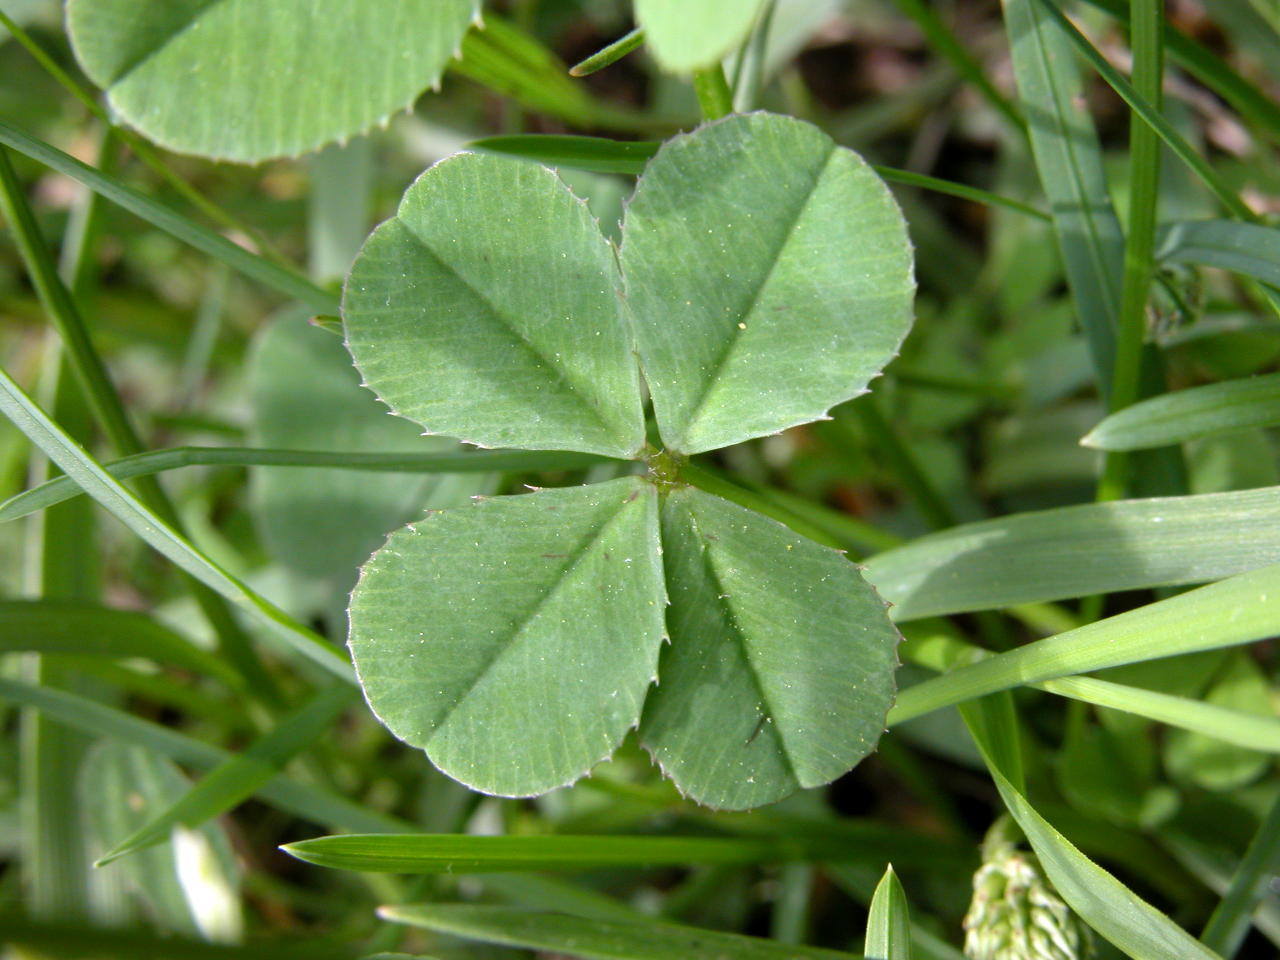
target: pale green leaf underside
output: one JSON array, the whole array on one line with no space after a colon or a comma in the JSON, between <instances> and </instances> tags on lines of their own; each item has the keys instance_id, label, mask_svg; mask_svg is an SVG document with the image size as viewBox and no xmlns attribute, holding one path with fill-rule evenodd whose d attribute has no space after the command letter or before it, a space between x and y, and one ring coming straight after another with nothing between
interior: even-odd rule
<instances>
[{"instance_id":1,"label":"pale green leaf underside","mask_svg":"<svg viewBox=\"0 0 1280 960\"><path fill-rule=\"evenodd\" d=\"M68 0L67 25L77 57L88 76L106 91L114 111L149 138L171 150L246 163L301 153L362 132L408 106L428 87L437 83L479 8L475 0L200 0Z\"/></svg>"},{"instance_id":2,"label":"pale green leaf underside","mask_svg":"<svg viewBox=\"0 0 1280 960\"><path fill-rule=\"evenodd\" d=\"M718 448L821 418L833 405L860 394L896 352L912 321L912 254L901 213L885 185L863 161L809 124L776 115L753 114L725 119L668 142L647 167L626 214L621 255L627 296L663 441L669 449L691 454Z\"/></svg>"},{"instance_id":3,"label":"pale green leaf underside","mask_svg":"<svg viewBox=\"0 0 1280 960\"><path fill-rule=\"evenodd\" d=\"M248 359L248 375L256 445L274 448L352 452L446 452L457 446L437 438L423 438L413 424L393 417L360 383L350 357L336 338L309 325L299 311L286 311L260 332ZM441 477L368 474L343 470L264 468L250 474L255 519L271 554L289 568L310 577L336 577L345 591L353 584L357 567L377 548L388 532L415 516L429 491L440 485ZM479 490L473 485L456 499Z\"/></svg>"},{"instance_id":4,"label":"pale green leaf underside","mask_svg":"<svg viewBox=\"0 0 1280 960\"><path fill-rule=\"evenodd\" d=\"M1149 448L1260 428L1280 425L1280 374L1267 374L1262 376L1233 380L1180 390L1144 400L1109 416L1081 440L1082 444L1102 450L1121 451Z\"/></svg>"},{"instance_id":5,"label":"pale green leaf underside","mask_svg":"<svg viewBox=\"0 0 1280 960\"><path fill-rule=\"evenodd\" d=\"M890 614L898 621L1093 595L1099 593L1206 582L1280 562L1280 487L1234 492L1080 505L967 524L930 535L869 559L865 575L894 606Z\"/></svg>"},{"instance_id":6,"label":"pale green leaf underside","mask_svg":"<svg viewBox=\"0 0 1280 960\"><path fill-rule=\"evenodd\" d=\"M777 800L801 788L826 784L847 771L874 748L892 698L897 633L888 621L883 603L842 555L796 535L774 521L693 488L681 488L668 494L662 510L663 557L671 607L667 618L672 644L662 652L658 686L651 692L640 729L641 741L685 795L716 808L744 809Z\"/></svg>"},{"instance_id":7,"label":"pale green leaf underside","mask_svg":"<svg viewBox=\"0 0 1280 960\"><path fill-rule=\"evenodd\" d=\"M614 750L639 717L645 693L656 674L665 599L661 570L656 489L639 478L625 478L601 484L489 499L437 513L394 534L365 567L351 603L351 649L369 705L396 736L425 750L439 769L476 790L503 795L534 795L574 781Z\"/></svg>"},{"instance_id":8,"label":"pale green leaf underside","mask_svg":"<svg viewBox=\"0 0 1280 960\"><path fill-rule=\"evenodd\" d=\"M614 254L585 207L548 169L495 156L463 153L431 167L407 190L396 216L379 227L366 242L346 283L343 310L349 347L368 385L396 412L436 432L488 447L573 450L622 457L636 456L644 440L638 369L620 311Z\"/></svg>"},{"instance_id":9,"label":"pale green leaf underside","mask_svg":"<svg viewBox=\"0 0 1280 960\"><path fill-rule=\"evenodd\" d=\"M635 0L636 19L644 29L648 48L662 67L675 72L688 72L717 63L745 39L762 5L764 0Z\"/></svg>"}]
</instances>

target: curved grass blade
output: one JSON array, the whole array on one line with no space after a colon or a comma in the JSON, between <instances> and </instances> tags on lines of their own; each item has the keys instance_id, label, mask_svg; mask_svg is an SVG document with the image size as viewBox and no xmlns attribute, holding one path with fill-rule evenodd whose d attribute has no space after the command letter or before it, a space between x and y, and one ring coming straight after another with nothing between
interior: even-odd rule
<instances>
[{"instance_id":1,"label":"curved grass blade","mask_svg":"<svg viewBox=\"0 0 1280 960\"><path fill-rule=\"evenodd\" d=\"M235 758L234 754L191 738L165 727L73 694L0 678L0 699L33 707L62 723L99 737L111 737L149 749L185 766L200 769L210 769ZM323 824L335 830L359 830L367 832L392 832L412 829L412 824L374 811L325 789L301 783L281 773L259 788L255 795L275 807L311 822Z\"/></svg>"},{"instance_id":2,"label":"curved grass blade","mask_svg":"<svg viewBox=\"0 0 1280 960\"><path fill-rule=\"evenodd\" d=\"M1157 260L1167 263L1185 263L1212 266L1257 279L1273 286L1280 285L1280 230L1273 227L1227 220L1205 220L1201 221L1184 221L1166 224L1161 229L1155 255Z\"/></svg>"},{"instance_id":3,"label":"curved grass blade","mask_svg":"<svg viewBox=\"0 0 1280 960\"><path fill-rule=\"evenodd\" d=\"M886 599L895 604L889 615L899 621L1084 596L1113 591L1209 582L1280 561L1280 487L1256 490L1080 505L967 524L926 536L868 559L864 573Z\"/></svg>"},{"instance_id":4,"label":"curved grass blade","mask_svg":"<svg viewBox=\"0 0 1280 960\"><path fill-rule=\"evenodd\" d=\"M120 659L143 657L161 665L174 666L212 677L234 688L240 686L238 674L216 656L192 644L183 636L159 621L141 612L111 608L96 603L72 600L42 599L0 601L0 653L28 651L49 655L102 656Z\"/></svg>"},{"instance_id":5,"label":"curved grass blade","mask_svg":"<svg viewBox=\"0 0 1280 960\"><path fill-rule=\"evenodd\" d=\"M337 716L355 702L356 692L343 683L321 690L310 702L288 716L279 719L271 730L241 752L220 764L165 809L140 826L95 862L95 866L104 866L120 858L168 840L172 831L179 826L194 829L238 805L276 777L286 763L309 746L332 726Z\"/></svg>"},{"instance_id":6,"label":"curved grass blade","mask_svg":"<svg viewBox=\"0 0 1280 960\"><path fill-rule=\"evenodd\" d=\"M644 31L638 27L627 34L578 63L569 69L569 75L576 78L585 77L616 62L643 44L644 40Z\"/></svg>"},{"instance_id":7,"label":"curved grass blade","mask_svg":"<svg viewBox=\"0 0 1280 960\"><path fill-rule=\"evenodd\" d=\"M1145 400L1109 416L1080 441L1082 445L1108 451L1137 450L1280 425L1280 372L1180 390Z\"/></svg>"},{"instance_id":8,"label":"curved grass blade","mask_svg":"<svg viewBox=\"0 0 1280 960\"><path fill-rule=\"evenodd\" d=\"M911 929L907 899L901 884L890 864L875 890L869 907L864 952L866 960L911 960Z\"/></svg>"},{"instance_id":9,"label":"curved grass blade","mask_svg":"<svg viewBox=\"0 0 1280 960\"><path fill-rule=\"evenodd\" d=\"M1280 719L1248 712L1181 696L1173 695L1087 676L1071 676L1029 684L1033 688L1083 702L1122 711L1249 749L1271 752L1280 752ZM904 656L913 663L941 672L992 655L945 633L925 637L919 637L903 646Z\"/></svg>"},{"instance_id":10,"label":"curved grass blade","mask_svg":"<svg viewBox=\"0 0 1280 960\"><path fill-rule=\"evenodd\" d=\"M118 481L190 466L244 466L308 467L378 472L437 473L541 472L583 469L614 461L597 455L567 451L531 451L479 450L443 453L367 452L344 452L235 447L206 447L185 446L150 451L102 464L103 468ZM0 522L12 521L84 493L71 477L60 476L14 496L0 504Z\"/></svg>"},{"instance_id":11,"label":"curved grass blade","mask_svg":"<svg viewBox=\"0 0 1280 960\"><path fill-rule=\"evenodd\" d=\"M854 955L820 948L793 946L757 938L652 921L631 923L592 920L506 908L450 904L423 904L381 907L378 914L385 920L417 926L469 939L560 954L590 960L689 960L693 958L731 957L735 960L855 960Z\"/></svg>"},{"instance_id":12,"label":"curved grass blade","mask_svg":"<svg viewBox=\"0 0 1280 960\"><path fill-rule=\"evenodd\" d=\"M339 312L338 298L314 285L304 277L248 250L100 171L0 120L0 143L13 149L50 168L83 184L91 190L187 244L224 263L232 269L291 299L307 305L320 314L332 315Z\"/></svg>"},{"instance_id":13,"label":"curved grass blade","mask_svg":"<svg viewBox=\"0 0 1280 960\"><path fill-rule=\"evenodd\" d=\"M889 715L890 725L997 691L1119 665L1253 642L1280 633L1280 564L1242 574L1003 653L928 680L902 691Z\"/></svg>"},{"instance_id":14,"label":"curved grass blade","mask_svg":"<svg viewBox=\"0 0 1280 960\"><path fill-rule=\"evenodd\" d=\"M349 663L321 637L300 624L219 567L180 537L98 464L36 405L4 371L0 370L0 410L61 469L99 503L147 543L182 569L227 599L253 613L292 649L347 682L356 682Z\"/></svg>"},{"instance_id":15,"label":"curved grass blade","mask_svg":"<svg viewBox=\"0 0 1280 960\"><path fill-rule=\"evenodd\" d=\"M1140 898L1109 873L1087 858L1038 813L1006 775L993 751L991 742L979 725L970 724L969 729L985 760L1007 809L1022 829L1047 875L1059 894L1082 920L1134 960L1167 960L1173 956L1183 960L1222 960L1218 955L1197 941L1163 914Z\"/></svg>"},{"instance_id":16,"label":"curved grass blade","mask_svg":"<svg viewBox=\"0 0 1280 960\"><path fill-rule=\"evenodd\" d=\"M1063 677L1034 684L1036 688L1058 695L1129 713L1249 749L1280 754L1280 719L1221 706L1199 700L1167 694L1089 677Z\"/></svg>"}]
</instances>

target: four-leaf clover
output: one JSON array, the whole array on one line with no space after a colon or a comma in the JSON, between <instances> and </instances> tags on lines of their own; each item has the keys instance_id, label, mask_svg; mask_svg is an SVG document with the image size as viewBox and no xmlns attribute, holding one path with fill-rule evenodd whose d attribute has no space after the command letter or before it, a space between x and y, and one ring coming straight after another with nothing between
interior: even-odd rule
<instances>
[{"instance_id":1,"label":"four-leaf clover","mask_svg":"<svg viewBox=\"0 0 1280 960\"><path fill-rule=\"evenodd\" d=\"M713 807L747 809L832 780L854 766L876 743L892 698L897 635L878 596L844 557L756 513L684 484L672 467L684 458L818 419L832 406L857 395L894 355L911 322L912 260L902 216L886 187L861 159L803 121L753 113L712 123L668 142L648 166L626 211L621 248L615 251L581 202L543 166L491 155L462 153L431 167L408 189L396 215L372 233L349 275L343 307L349 348L367 384L395 411L429 430L485 446L585 451L654 464L647 473L575 488L550 489L438 511L394 534L366 565L352 598L350 647L370 706L397 737L423 748L439 769L475 789L502 795L534 795L572 782L614 751L630 729L686 796ZM643 377L664 451L646 446Z\"/></svg>"}]
</instances>

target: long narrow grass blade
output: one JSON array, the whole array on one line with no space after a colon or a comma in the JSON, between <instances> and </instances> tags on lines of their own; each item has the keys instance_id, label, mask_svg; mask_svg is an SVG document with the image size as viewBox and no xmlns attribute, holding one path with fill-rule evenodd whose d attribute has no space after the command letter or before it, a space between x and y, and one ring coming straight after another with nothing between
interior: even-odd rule
<instances>
[{"instance_id":1,"label":"long narrow grass blade","mask_svg":"<svg viewBox=\"0 0 1280 960\"><path fill-rule=\"evenodd\" d=\"M1253 912L1280 870L1280 799L1276 799L1256 832L1236 872L1226 893L1212 915L1200 939L1210 949L1215 950L1225 957L1233 957L1249 932Z\"/></svg>"},{"instance_id":2,"label":"long narrow grass blade","mask_svg":"<svg viewBox=\"0 0 1280 960\"><path fill-rule=\"evenodd\" d=\"M1039 176L1053 216L1054 231L1078 318L1087 338L1098 383L1107 394L1114 365L1114 340L1122 289L1123 235L1109 196L1099 143L1085 100L1081 79L1062 29L1049 16L1038 0L1003 0L1014 72Z\"/></svg>"},{"instance_id":3,"label":"long narrow grass blade","mask_svg":"<svg viewBox=\"0 0 1280 960\"><path fill-rule=\"evenodd\" d=\"M223 262L229 267L293 300L306 304L321 314L337 314L339 310L338 298L312 284L302 276L246 249L144 195L140 192L0 120L0 143L13 149L81 183L108 200L124 208L183 242Z\"/></svg>"},{"instance_id":4,"label":"long narrow grass blade","mask_svg":"<svg viewBox=\"0 0 1280 960\"><path fill-rule=\"evenodd\" d=\"M1280 751L1280 719L1221 706L1190 698L1163 693L1086 676L1071 676L1029 684L1034 688L1079 701L1117 710L1250 749L1271 752ZM992 656L988 652L947 634L936 634L907 642L903 648L904 656L913 663L943 673L957 665L970 663Z\"/></svg>"},{"instance_id":5,"label":"long narrow grass blade","mask_svg":"<svg viewBox=\"0 0 1280 960\"><path fill-rule=\"evenodd\" d=\"M890 616L901 622L932 616L1001 608L1116 591L1207 582L1280 562L1280 487L1245 491L1079 505L968 524L926 536L868 559L864 574L893 605Z\"/></svg>"},{"instance_id":6,"label":"long narrow grass blade","mask_svg":"<svg viewBox=\"0 0 1280 960\"><path fill-rule=\"evenodd\" d=\"M1083 445L1104 450L1135 450L1280 425L1280 374L1267 374L1253 378L1234 380L1186 389L1148 399L1109 416L1080 441Z\"/></svg>"},{"instance_id":7,"label":"long narrow grass blade","mask_svg":"<svg viewBox=\"0 0 1280 960\"><path fill-rule=\"evenodd\" d=\"M103 737L112 737L145 747L188 767L211 769L234 758L234 754L185 736L173 730L72 694L0 678L0 699L33 707L66 725ZM275 807L311 822L325 825L333 829L372 832L404 831L413 827L409 823L374 811L325 789L301 783L285 775L278 775L257 790L256 796Z\"/></svg>"},{"instance_id":8,"label":"long narrow grass blade","mask_svg":"<svg viewBox=\"0 0 1280 960\"><path fill-rule=\"evenodd\" d=\"M1201 221L1182 221L1163 225L1155 257L1165 263L1197 264L1221 268L1280 287L1280 231L1273 227L1227 220L1205 220Z\"/></svg>"},{"instance_id":9,"label":"long narrow grass blade","mask_svg":"<svg viewBox=\"0 0 1280 960\"><path fill-rule=\"evenodd\" d=\"M298 858L323 867L366 872L423 873L480 873L519 870L580 870L599 867L649 867L685 864L749 864L780 861L835 860L864 854L860 845L837 838L816 836L725 838L657 836L478 836L443 834L327 836L288 844L281 848Z\"/></svg>"},{"instance_id":10,"label":"long narrow grass blade","mask_svg":"<svg viewBox=\"0 0 1280 960\"><path fill-rule=\"evenodd\" d=\"M1130 663L1248 643L1280 633L1280 564L1242 574L1003 653L928 680L902 691L888 718L890 725L997 691Z\"/></svg>"},{"instance_id":11,"label":"long narrow grass blade","mask_svg":"<svg viewBox=\"0 0 1280 960\"><path fill-rule=\"evenodd\" d=\"M356 692L343 683L323 690L302 708L279 720L271 730L243 751L215 768L168 808L158 814L101 857L94 865L103 866L129 854L166 841L176 826L194 829L238 805L274 778L286 763L305 749L331 727L336 717L355 701Z\"/></svg>"},{"instance_id":12,"label":"long narrow grass blade","mask_svg":"<svg viewBox=\"0 0 1280 960\"><path fill-rule=\"evenodd\" d=\"M1005 774L992 750L991 743L979 728L970 725L970 732L981 751L1006 807L1023 831L1058 893L1082 920L1134 960L1222 960L1218 955L1203 945L1085 856L1038 813Z\"/></svg>"},{"instance_id":13,"label":"long narrow grass blade","mask_svg":"<svg viewBox=\"0 0 1280 960\"><path fill-rule=\"evenodd\" d=\"M1129 81L1125 79L1068 19L1055 4L1053 0L1030 0L1039 6L1060 29L1063 35L1099 75L1196 175L1233 216L1246 221L1255 221L1257 217L1196 150L1173 126L1150 101L1140 95Z\"/></svg>"},{"instance_id":14,"label":"long narrow grass blade","mask_svg":"<svg viewBox=\"0 0 1280 960\"><path fill-rule=\"evenodd\" d=\"M605 457L577 452L483 450L449 453L386 453L314 451L260 448L186 446L151 451L103 464L103 468L118 481L190 466L269 466L322 468L377 472L436 473L539 472L584 469L613 461ZM0 522L11 521L84 493L72 478L62 476L41 484L0 503Z\"/></svg>"},{"instance_id":15,"label":"long narrow grass blade","mask_svg":"<svg viewBox=\"0 0 1280 960\"><path fill-rule=\"evenodd\" d=\"M866 960L911 960L911 930L908 904L904 889L890 865L876 888L869 907L864 952Z\"/></svg>"},{"instance_id":16,"label":"long narrow grass blade","mask_svg":"<svg viewBox=\"0 0 1280 960\"><path fill-rule=\"evenodd\" d=\"M98 464L58 426L52 422L6 373L0 370L0 409L24 434L85 491L147 543L182 569L230 601L252 612L292 649L349 683L356 682L349 663L321 637L300 624L220 568L179 536Z\"/></svg>"},{"instance_id":17,"label":"long narrow grass blade","mask_svg":"<svg viewBox=\"0 0 1280 960\"><path fill-rule=\"evenodd\" d=\"M73 925L64 921L53 923L36 923L26 918L9 914L0 916L0 926L4 931L7 943L49 957L91 957L118 960L173 960L176 956L188 960L354 960L357 954L349 948L310 938L304 943L290 945L274 942L256 946L234 947L178 937L158 937L149 932Z\"/></svg>"},{"instance_id":18,"label":"long narrow grass blade","mask_svg":"<svg viewBox=\"0 0 1280 960\"><path fill-rule=\"evenodd\" d=\"M651 921L644 923L599 921L506 908L448 904L385 906L378 912L384 920L417 926L469 939L595 960L690 960L694 958L732 958L736 960L854 960L854 955L818 948L788 945L757 938Z\"/></svg>"},{"instance_id":19,"label":"long narrow grass blade","mask_svg":"<svg viewBox=\"0 0 1280 960\"><path fill-rule=\"evenodd\" d=\"M149 659L158 664L184 668L205 676L213 677L233 687L238 686L238 675L217 657L190 643L186 638L159 621L141 612L117 609L86 601L47 599L26 601L18 600L0 602L0 653L27 651L49 655L100 656L122 659L138 657Z\"/></svg>"},{"instance_id":20,"label":"long narrow grass blade","mask_svg":"<svg viewBox=\"0 0 1280 960\"><path fill-rule=\"evenodd\" d=\"M1249 749L1280 754L1280 718L1245 712L1192 699L1086 677L1063 677L1034 684L1037 688L1054 694L1129 713Z\"/></svg>"},{"instance_id":21,"label":"long narrow grass blade","mask_svg":"<svg viewBox=\"0 0 1280 960\"><path fill-rule=\"evenodd\" d=\"M1230 65L1210 50L1171 24L1165 24L1165 45L1169 57L1207 87L1233 106L1243 117L1264 132L1275 141L1280 142L1280 107L1257 87L1232 69ZM1128 22L1128 0L1085 0L1091 5L1104 10L1124 23Z\"/></svg>"}]
</instances>

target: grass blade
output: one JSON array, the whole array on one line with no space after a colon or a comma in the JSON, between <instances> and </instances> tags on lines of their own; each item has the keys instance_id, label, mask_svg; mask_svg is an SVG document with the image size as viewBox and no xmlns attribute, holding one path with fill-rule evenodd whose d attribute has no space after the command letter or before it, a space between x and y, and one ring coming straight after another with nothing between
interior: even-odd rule
<instances>
[{"instance_id":1,"label":"grass blade","mask_svg":"<svg viewBox=\"0 0 1280 960\"><path fill-rule=\"evenodd\" d=\"M637 27L625 35L569 69L569 75L576 78L585 77L616 62L643 44L644 40L644 31Z\"/></svg>"},{"instance_id":2,"label":"grass blade","mask_svg":"<svg viewBox=\"0 0 1280 960\"><path fill-rule=\"evenodd\" d=\"M33 707L64 724L100 737L111 737L147 748L185 766L200 769L211 769L234 758L235 754L190 738L165 727L73 694L0 678L0 699ZM411 828L410 824L359 805L334 792L298 782L280 773L258 789L255 795L279 809L311 822L323 824L335 830L353 829L369 832L401 831Z\"/></svg>"},{"instance_id":3,"label":"grass blade","mask_svg":"<svg viewBox=\"0 0 1280 960\"><path fill-rule=\"evenodd\" d=\"M238 685L238 675L217 657L192 644L184 637L156 619L137 611L116 609L85 601L52 599L26 601L16 600L0 602L0 653L27 651L49 654L102 656L120 659L139 657L213 677L234 688Z\"/></svg>"},{"instance_id":4,"label":"grass blade","mask_svg":"<svg viewBox=\"0 0 1280 960\"><path fill-rule=\"evenodd\" d=\"M1015 77L1028 127L1039 178L1053 214L1054 231L1079 321L1086 334L1098 383L1107 394L1114 365L1114 339L1121 297L1124 238L1110 199L1097 135L1086 107L1081 79L1061 27L1054 23L1038 0L1003 0Z\"/></svg>"},{"instance_id":5,"label":"grass blade","mask_svg":"<svg viewBox=\"0 0 1280 960\"><path fill-rule=\"evenodd\" d=\"M1057 24L1063 35L1099 75L1196 175L1233 216L1246 221L1254 221L1258 218L1239 197L1217 174L1210 165L1172 125L1149 100L1144 97L1123 77L1070 21L1051 0L1032 0Z\"/></svg>"},{"instance_id":6,"label":"grass blade","mask_svg":"<svg viewBox=\"0 0 1280 960\"><path fill-rule=\"evenodd\" d=\"M299 274L251 252L203 226L173 211L136 190L0 120L0 143L15 150L48 167L83 184L95 192L183 242L224 263L229 267L290 299L306 304L320 314L338 314L339 298L315 286Z\"/></svg>"},{"instance_id":7,"label":"grass blade","mask_svg":"<svg viewBox=\"0 0 1280 960\"><path fill-rule=\"evenodd\" d=\"M1041 690L1100 706L1123 711L1250 749L1280 754L1280 719L1228 708L1192 699L1086 677L1064 677L1035 684Z\"/></svg>"},{"instance_id":8,"label":"grass blade","mask_svg":"<svg viewBox=\"0 0 1280 960\"><path fill-rule=\"evenodd\" d=\"M1201 937L1205 946L1227 957L1233 957L1248 934L1253 913L1280 868L1280 799L1273 804L1250 844L1233 878L1227 892L1212 915Z\"/></svg>"},{"instance_id":9,"label":"grass blade","mask_svg":"<svg viewBox=\"0 0 1280 960\"><path fill-rule=\"evenodd\" d=\"M379 912L381 918L474 940L597 960L687 960L698 957L731 957L735 960L854 960L854 955L820 948L792 946L762 939L652 921L644 923L598 921L505 908L449 904L424 904L382 907Z\"/></svg>"},{"instance_id":10,"label":"grass blade","mask_svg":"<svg viewBox=\"0 0 1280 960\"><path fill-rule=\"evenodd\" d=\"M1036 811L999 766L990 742L980 728L970 725L970 732L981 751L1006 807L1022 829L1047 875L1059 894L1082 920L1134 960L1167 960L1173 956L1183 960L1222 960L1217 954L1207 948L1085 856Z\"/></svg>"},{"instance_id":11,"label":"grass blade","mask_svg":"<svg viewBox=\"0 0 1280 960\"><path fill-rule=\"evenodd\" d=\"M1109 416L1081 440L1082 444L1096 449L1124 451L1154 447L1280 425L1280 374L1273 373L1260 376L1195 387L1151 398Z\"/></svg>"},{"instance_id":12,"label":"grass blade","mask_svg":"<svg viewBox=\"0 0 1280 960\"><path fill-rule=\"evenodd\" d=\"M1156 256L1161 262L1197 264L1216 267L1254 278L1274 286L1280 286L1280 231L1272 227L1226 220L1207 220L1170 223L1162 227Z\"/></svg>"},{"instance_id":13,"label":"grass blade","mask_svg":"<svg viewBox=\"0 0 1280 960\"><path fill-rule=\"evenodd\" d=\"M594 172L639 175L662 144L656 141L619 141L598 137L546 134L525 134L481 138L468 143L468 148L505 154L532 160L554 167L562 166ZM925 189L986 205L1006 208L1041 220L1050 220L1049 215L1029 204L968 185L882 165L872 165L877 173L888 182Z\"/></svg>"},{"instance_id":14,"label":"grass blade","mask_svg":"<svg viewBox=\"0 0 1280 960\"><path fill-rule=\"evenodd\" d=\"M481 450L450 453L385 453L316 451L262 448L184 446L151 451L103 464L103 468L118 481L190 466L263 466L324 468L378 472L439 473L537 472L582 469L613 461L597 455L564 451L527 451ZM41 484L0 503L0 522L14 520L84 493L72 478L62 476Z\"/></svg>"},{"instance_id":15,"label":"grass blade","mask_svg":"<svg viewBox=\"0 0 1280 960\"><path fill-rule=\"evenodd\" d=\"M179 536L98 464L58 426L49 419L6 373L0 370L0 409L24 434L85 491L147 543L182 569L227 599L255 614L294 650L348 683L354 683L355 679L349 663L321 637L300 624L220 568Z\"/></svg>"},{"instance_id":16,"label":"grass blade","mask_svg":"<svg viewBox=\"0 0 1280 960\"><path fill-rule=\"evenodd\" d=\"M1207 582L1280 562L1280 487L1256 490L1078 505L968 524L926 536L868 559L864 574L894 606L890 615L899 622L929 617L1085 596L1103 592Z\"/></svg>"},{"instance_id":17,"label":"grass blade","mask_svg":"<svg viewBox=\"0 0 1280 960\"><path fill-rule=\"evenodd\" d=\"M194 829L238 805L279 774L282 767L332 727L335 718L355 701L356 693L348 685L340 684L321 691L308 703L287 717L281 718L271 730L239 754L219 765L169 807L139 828L96 861L95 866L103 866L129 854L168 840L173 829L179 825Z\"/></svg>"},{"instance_id":18,"label":"grass blade","mask_svg":"<svg viewBox=\"0 0 1280 960\"><path fill-rule=\"evenodd\" d=\"M1168 57L1230 104L1246 119L1274 140L1280 142L1280 107L1213 52L1171 24L1165 23L1165 46ZM1128 21L1128 5L1126 0L1086 0L1090 5L1106 11L1125 25Z\"/></svg>"},{"instance_id":19,"label":"grass blade","mask_svg":"<svg viewBox=\"0 0 1280 960\"><path fill-rule=\"evenodd\" d=\"M1220 706L1202 701L1085 676L1072 676L1030 684L1034 688L1079 701L1117 710L1250 749L1275 753L1280 747L1280 719ZM913 663L940 672L992 656L988 652L947 634L915 638L903 647L904 656Z\"/></svg>"},{"instance_id":20,"label":"grass blade","mask_svg":"<svg viewBox=\"0 0 1280 960\"><path fill-rule=\"evenodd\" d=\"M443 834L327 836L288 844L281 848L298 858L323 867L366 872L422 873L481 873L520 870L582 870L598 867L648 867L687 864L746 864L813 859L839 859L844 845L839 839L802 837L741 839L664 836L479 836Z\"/></svg>"},{"instance_id":21,"label":"grass blade","mask_svg":"<svg viewBox=\"0 0 1280 960\"><path fill-rule=\"evenodd\" d=\"M908 903L902 886L890 864L876 888L869 907L864 953L867 960L911 960L911 932Z\"/></svg>"},{"instance_id":22,"label":"grass blade","mask_svg":"<svg viewBox=\"0 0 1280 960\"><path fill-rule=\"evenodd\" d=\"M1251 571L1003 653L920 683L901 692L888 718L890 725L993 692L1125 664L1253 642L1280 632L1280 564Z\"/></svg>"},{"instance_id":23,"label":"grass blade","mask_svg":"<svg viewBox=\"0 0 1280 960\"><path fill-rule=\"evenodd\" d=\"M171 960L177 956L187 960L353 960L358 954L352 950L312 939L300 944L290 945L274 942L253 946L235 947L172 936L157 937L149 932L73 925L65 921L45 924L10 914L0 916L0 927L5 931L6 943L52 957L82 957L87 956L125 960Z\"/></svg>"}]
</instances>

